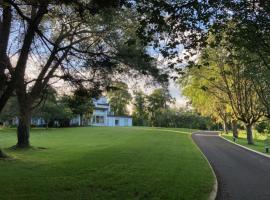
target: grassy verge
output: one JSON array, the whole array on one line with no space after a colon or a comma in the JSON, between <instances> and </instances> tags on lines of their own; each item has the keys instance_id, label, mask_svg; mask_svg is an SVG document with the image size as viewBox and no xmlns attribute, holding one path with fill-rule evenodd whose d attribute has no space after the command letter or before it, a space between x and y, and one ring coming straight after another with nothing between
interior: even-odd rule
<instances>
[{"instance_id":1,"label":"grassy verge","mask_svg":"<svg viewBox=\"0 0 270 200\"><path fill-rule=\"evenodd\" d=\"M266 135L257 133L258 132L254 131L254 145L251 145L247 144L246 134L245 131L239 131L239 137L236 141L236 143L237 143L244 146L249 148L266 154L265 149L265 145L267 141L266 139ZM222 136L223 137L232 141L233 141L233 137L232 133L230 133L227 135L223 133Z\"/></svg>"},{"instance_id":2,"label":"grassy verge","mask_svg":"<svg viewBox=\"0 0 270 200\"><path fill-rule=\"evenodd\" d=\"M208 165L191 139L189 129L169 129L137 128L74 128L41 130L32 130L31 141L35 147L44 147L28 150L12 150L6 149L15 144L16 138L15 130L0 129L0 146L17 159L9 161L0 161L1 185L0 195L2 199L52 200L65 199L96 199L100 200L121 199L169 199L203 200L207 198L212 188L214 179Z\"/></svg>"}]
</instances>

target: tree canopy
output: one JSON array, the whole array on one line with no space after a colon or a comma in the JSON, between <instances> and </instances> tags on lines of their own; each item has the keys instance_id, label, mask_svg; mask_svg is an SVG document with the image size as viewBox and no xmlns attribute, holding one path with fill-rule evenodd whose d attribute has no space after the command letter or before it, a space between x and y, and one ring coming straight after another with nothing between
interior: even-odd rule
<instances>
[{"instance_id":1,"label":"tree canopy","mask_svg":"<svg viewBox=\"0 0 270 200\"><path fill-rule=\"evenodd\" d=\"M127 107L130 102L132 98L131 94L129 93L128 86L126 83L122 82L114 82L110 90L107 94L108 96L111 109L111 111L116 115L120 115L118 116L124 115L128 115L128 112Z\"/></svg>"}]
</instances>

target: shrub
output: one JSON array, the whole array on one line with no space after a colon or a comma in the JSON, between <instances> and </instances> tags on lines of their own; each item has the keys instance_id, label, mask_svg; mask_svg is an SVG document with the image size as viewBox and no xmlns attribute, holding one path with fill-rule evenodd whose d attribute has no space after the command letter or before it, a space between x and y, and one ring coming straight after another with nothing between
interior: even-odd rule
<instances>
[{"instance_id":1,"label":"shrub","mask_svg":"<svg viewBox=\"0 0 270 200\"><path fill-rule=\"evenodd\" d=\"M270 126L269 121L261 121L263 122L258 122L260 123L256 124L255 129L260 133L265 133L268 129L269 131Z\"/></svg>"}]
</instances>

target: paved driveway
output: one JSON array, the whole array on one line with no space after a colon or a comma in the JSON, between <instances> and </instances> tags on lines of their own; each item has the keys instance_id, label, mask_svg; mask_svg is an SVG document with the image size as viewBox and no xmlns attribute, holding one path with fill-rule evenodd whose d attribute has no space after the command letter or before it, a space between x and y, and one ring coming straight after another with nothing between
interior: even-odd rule
<instances>
[{"instance_id":1,"label":"paved driveway","mask_svg":"<svg viewBox=\"0 0 270 200\"><path fill-rule=\"evenodd\" d=\"M228 142L219 137L216 132L197 132L192 135L193 139L208 159L214 170L218 180L218 189L217 200L270 200L270 159L244 149Z\"/></svg>"}]
</instances>

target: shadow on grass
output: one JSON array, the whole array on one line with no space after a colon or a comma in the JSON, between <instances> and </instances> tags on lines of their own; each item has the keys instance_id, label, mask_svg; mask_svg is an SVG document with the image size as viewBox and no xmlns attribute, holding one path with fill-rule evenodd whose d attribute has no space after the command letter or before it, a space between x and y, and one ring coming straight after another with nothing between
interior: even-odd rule
<instances>
[{"instance_id":1,"label":"shadow on grass","mask_svg":"<svg viewBox=\"0 0 270 200\"><path fill-rule=\"evenodd\" d=\"M30 151L28 150L39 151L46 150L49 148L45 147L37 147L33 146L23 147L18 147L17 145L13 145L15 146L12 146L8 148L7 149L7 150L14 151Z\"/></svg>"}]
</instances>

